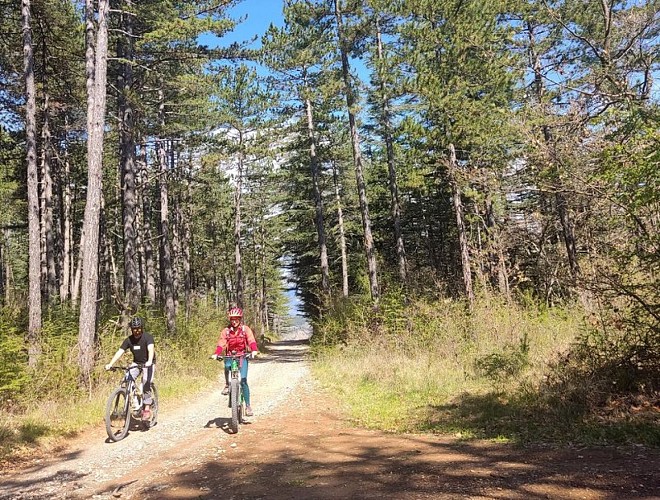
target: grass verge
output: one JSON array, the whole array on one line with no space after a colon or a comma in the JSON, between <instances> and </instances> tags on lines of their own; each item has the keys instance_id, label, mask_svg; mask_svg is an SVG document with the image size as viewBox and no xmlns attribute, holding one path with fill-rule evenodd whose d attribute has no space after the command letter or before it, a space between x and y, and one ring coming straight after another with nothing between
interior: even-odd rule
<instances>
[{"instance_id":1,"label":"grass verge","mask_svg":"<svg viewBox=\"0 0 660 500\"><path fill-rule=\"evenodd\" d=\"M427 432L449 434L462 439L480 438L522 444L543 442L597 444L620 443L638 443L655 446L660 445L660 434L656 409L652 405L641 418L603 418L603 412L593 413L581 402L566 400L548 389L547 376L571 347L583 330L582 317L572 309L538 310L509 305L498 305L489 301L479 305L469 317L457 304L416 304L412 307L417 313L404 332L381 327L377 329L355 322L344 325L351 333L349 341L332 348L315 345L314 374L345 403L354 421L361 426L393 432ZM388 322L397 324L390 311Z\"/></svg>"}]
</instances>

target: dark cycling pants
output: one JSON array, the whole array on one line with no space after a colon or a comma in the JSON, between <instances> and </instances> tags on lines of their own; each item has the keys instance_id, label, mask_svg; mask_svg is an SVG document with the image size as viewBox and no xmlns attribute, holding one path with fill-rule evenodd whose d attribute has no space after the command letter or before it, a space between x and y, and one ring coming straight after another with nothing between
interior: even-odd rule
<instances>
[{"instance_id":1,"label":"dark cycling pants","mask_svg":"<svg viewBox=\"0 0 660 500\"><path fill-rule=\"evenodd\" d=\"M154 379L155 370L155 366L153 363L150 367L146 367L142 369L142 379L143 401L145 405L151 405L153 402L151 387L151 385ZM140 371L138 367L131 365L130 373L133 378L137 382Z\"/></svg>"}]
</instances>

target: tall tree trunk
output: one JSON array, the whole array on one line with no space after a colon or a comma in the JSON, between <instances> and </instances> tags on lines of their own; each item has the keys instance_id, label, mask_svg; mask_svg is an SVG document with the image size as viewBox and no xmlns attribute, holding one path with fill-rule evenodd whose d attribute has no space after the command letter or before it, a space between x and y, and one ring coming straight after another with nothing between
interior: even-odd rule
<instances>
[{"instance_id":1,"label":"tall tree trunk","mask_svg":"<svg viewBox=\"0 0 660 500\"><path fill-rule=\"evenodd\" d=\"M265 335L269 327L268 295L267 282L266 234L266 233L263 223L260 227L261 251L261 272L260 295L260 303L259 307L261 330L261 336Z\"/></svg>"},{"instance_id":2,"label":"tall tree trunk","mask_svg":"<svg viewBox=\"0 0 660 500\"><path fill-rule=\"evenodd\" d=\"M60 298L62 302L68 301L70 296L71 280L72 242L72 223L71 219L72 205L72 200L70 182L70 163L67 151L65 149L63 166L64 166L63 176L60 184L62 192L60 197L62 218L61 223L61 230L63 243L61 265Z\"/></svg>"},{"instance_id":3,"label":"tall tree trunk","mask_svg":"<svg viewBox=\"0 0 660 500\"><path fill-rule=\"evenodd\" d=\"M81 231L78 255L75 264L72 260L72 265L76 266L73 270L72 275L73 278L71 292L71 301L73 306L78 305L79 301L81 285L82 274L83 258L83 250L85 243L85 238L84 231L85 230Z\"/></svg>"},{"instance_id":4,"label":"tall tree trunk","mask_svg":"<svg viewBox=\"0 0 660 500\"><path fill-rule=\"evenodd\" d=\"M185 307L185 317L188 322L192 309L192 285L191 253L192 237L191 223L192 217L190 207L192 207L192 199L190 183L187 179L184 193L185 197L182 210L180 203L178 209L184 211L181 217L181 228L183 233L182 242L183 247L182 252L183 283ZM189 165L192 165L192 158L189 158Z\"/></svg>"},{"instance_id":5,"label":"tall tree trunk","mask_svg":"<svg viewBox=\"0 0 660 500\"><path fill-rule=\"evenodd\" d=\"M7 280L8 262L8 251L7 253L8 242L5 236L9 233L6 229L3 233L4 240L0 240L0 305L7 305L7 296L6 294L8 286Z\"/></svg>"},{"instance_id":6,"label":"tall tree trunk","mask_svg":"<svg viewBox=\"0 0 660 500\"><path fill-rule=\"evenodd\" d=\"M349 292L348 283L348 273L347 250L346 240L340 189L338 178L337 167L333 162L333 177L335 192L335 199L337 208L337 212L339 233L339 244L341 252L342 289L343 297L348 297Z\"/></svg>"},{"instance_id":7,"label":"tall tree trunk","mask_svg":"<svg viewBox=\"0 0 660 500\"><path fill-rule=\"evenodd\" d=\"M100 209L102 188L104 121L105 123L108 37L109 0L98 0L98 17L97 40L95 51L91 44L94 18L93 0L86 0L87 55L86 60L88 100L88 115L87 119L88 131L87 147L88 165L88 181L86 205L83 226L84 244L81 248L82 258L82 275L79 329L78 341L79 345L79 362L83 383L91 389L91 375L94 363L97 313L98 263Z\"/></svg>"},{"instance_id":8,"label":"tall tree trunk","mask_svg":"<svg viewBox=\"0 0 660 500\"><path fill-rule=\"evenodd\" d=\"M347 44L343 31L342 22L342 15L340 7L340 0L334 0L337 33L342 65L342 74L344 82L352 146L353 157L364 237L364 243L367 260L371 297L374 303L378 305L379 297L378 277L375 247L371 227L366 189L363 172L363 164L360 141L355 114L357 102L351 80Z\"/></svg>"},{"instance_id":9,"label":"tall tree trunk","mask_svg":"<svg viewBox=\"0 0 660 500\"><path fill-rule=\"evenodd\" d=\"M99 269L103 271L100 276L98 288L103 297L112 297L115 304L119 307L124 306L118 267L117 265L112 238L108 231L107 223L109 210L106 207L105 197L102 192L101 197L101 214L99 228L99 247L103 259Z\"/></svg>"},{"instance_id":10,"label":"tall tree trunk","mask_svg":"<svg viewBox=\"0 0 660 500\"><path fill-rule=\"evenodd\" d=\"M134 113L131 98L134 83L132 61L134 56L133 49L133 13L121 14L121 23L126 38L120 37L117 48L118 56L123 61L118 77L119 133L120 162L122 198L123 247L124 275L124 316L131 316L137 311L139 305L141 292L139 284L136 245L136 167L134 129Z\"/></svg>"},{"instance_id":11,"label":"tall tree trunk","mask_svg":"<svg viewBox=\"0 0 660 500\"><path fill-rule=\"evenodd\" d=\"M4 240L0 248L1 254L0 265L2 268L0 280L0 294L4 305L10 305L13 301L13 271L11 265L10 255L11 235L11 229L5 228L3 231L3 236Z\"/></svg>"},{"instance_id":12,"label":"tall tree trunk","mask_svg":"<svg viewBox=\"0 0 660 500\"><path fill-rule=\"evenodd\" d=\"M57 274L55 258L56 254L54 233L53 212L53 186L52 163L52 140L50 128L50 104L49 95L46 91L46 85L43 81L44 94L42 134L41 177L41 227L42 261L42 284L44 291L44 295L49 302L57 296Z\"/></svg>"},{"instance_id":13,"label":"tall tree trunk","mask_svg":"<svg viewBox=\"0 0 660 500\"><path fill-rule=\"evenodd\" d=\"M147 153L146 146L143 144L141 155L141 177L142 209L143 213L142 226L143 244L144 250L145 294L151 304L156 304L156 267L154 257L152 220L152 194L150 188L150 181L148 175Z\"/></svg>"},{"instance_id":14,"label":"tall tree trunk","mask_svg":"<svg viewBox=\"0 0 660 500\"><path fill-rule=\"evenodd\" d=\"M177 188L173 194L171 190L168 192L171 203L170 209L172 226L170 232L172 236L171 251L172 272L175 315L179 315L179 294L181 287L180 264L181 256L181 216L180 207L181 203L180 194L180 190ZM174 186L179 186L179 171L175 168L179 160L177 151L177 159L175 163L174 143L170 140L169 171L171 175L169 179Z\"/></svg>"},{"instance_id":15,"label":"tall tree trunk","mask_svg":"<svg viewBox=\"0 0 660 500\"><path fill-rule=\"evenodd\" d=\"M470 254L468 243L467 232L465 227L463 206L461 196L461 191L456 177L457 165L456 155L454 145L450 143L449 148L448 174L451 189L459 239L463 277L464 288L471 309L474 305L474 295L472 283Z\"/></svg>"},{"instance_id":16,"label":"tall tree trunk","mask_svg":"<svg viewBox=\"0 0 660 500\"><path fill-rule=\"evenodd\" d=\"M236 303L239 307L243 307L243 294L244 282L241 251L241 207L242 185L244 162L244 154L242 150L243 140L242 131L239 131L239 142L241 150L238 156L238 164L235 191L234 194L234 206L235 216L234 223L235 271L236 281L235 285Z\"/></svg>"},{"instance_id":17,"label":"tall tree trunk","mask_svg":"<svg viewBox=\"0 0 660 500\"><path fill-rule=\"evenodd\" d=\"M189 320L192 307L192 280L191 257L191 247L192 233L190 227L190 217L186 217L182 219L182 226L183 235L182 242L183 246L182 251L183 284L185 307L185 316L187 320Z\"/></svg>"},{"instance_id":18,"label":"tall tree trunk","mask_svg":"<svg viewBox=\"0 0 660 500\"><path fill-rule=\"evenodd\" d=\"M29 316L27 338L28 364L33 370L36 366L41 352L40 341L42 326L41 272L40 268L41 260L39 210L38 177L36 151L36 99L34 73L34 58L32 41L30 0L22 0L22 22L25 90L26 94L26 109L25 124L27 159L27 171L29 263L29 279L28 312Z\"/></svg>"},{"instance_id":19,"label":"tall tree trunk","mask_svg":"<svg viewBox=\"0 0 660 500\"><path fill-rule=\"evenodd\" d=\"M310 158L310 164L312 179L312 185L315 208L315 221L320 255L321 279L322 290L326 298L330 293L329 268L326 238L324 224L323 203L319 180L319 163L316 150L316 144L314 120L311 100L307 97L305 101Z\"/></svg>"},{"instance_id":20,"label":"tall tree trunk","mask_svg":"<svg viewBox=\"0 0 660 500\"><path fill-rule=\"evenodd\" d=\"M407 282L408 268L404 242L401 227L401 210L397 178L397 172L395 164L394 143L392 129L392 121L390 109L390 100L385 83L385 65L382 40L382 35L379 23L377 19L376 23L377 31L377 53L379 65L377 70L378 84L380 92L380 124L384 141L386 145L388 172L388 180L391 202L391 213L394 229L394 234L400 279L404 284Z\"/></svg>"},{"instance_id":21,"label":"tall tree trunk","mask_svg":"<svg viewBox=\"0 0 660 500\"><path fill-rule=\"evenodd\" d=\"M161 138L156 145L158 154L159 168L160 220L160 235L159 239L160 249L160 266L162 297L164 302L167 332L171 335L176 332L176 314L174 296L174 283L172 267L172 257L171 253L169 219L168 165L165 140ZM165 131L164 93L161 86L159 93L159 111L161 127L161 131Z\"/></svg>"}]
</instances>

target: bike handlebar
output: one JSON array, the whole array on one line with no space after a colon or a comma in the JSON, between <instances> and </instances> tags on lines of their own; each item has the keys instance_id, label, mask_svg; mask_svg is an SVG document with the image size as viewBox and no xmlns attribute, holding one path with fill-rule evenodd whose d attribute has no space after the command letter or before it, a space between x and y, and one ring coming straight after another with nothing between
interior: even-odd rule
<instances>
[{"instance_id":1,"label":"bike handlebar","mask_svg":"<svg viewBox=\"0 0 660 500\"><path fill-rule=\"evenodd\" d=\"M126 366L114 366L110 367L109 371L127 371L133 368L137 368L142 369L146 366L143 364L137 363L132 365Z\"/></svg>"},{"instance_id":2,"label":"bike handlebar","mask_svg":"<svg viewBox=\"0 0 660 500\"><path fill-rule=\"evenodd\" d=\"M243 353L241 354L232 354L218 355L217 358L213 358L213 355L210 356L210 359L214 359L218 361L220 361L226 359L226 358L231 359L249 358L251 354L252 353Z\"/></svg>"}]
</instances>

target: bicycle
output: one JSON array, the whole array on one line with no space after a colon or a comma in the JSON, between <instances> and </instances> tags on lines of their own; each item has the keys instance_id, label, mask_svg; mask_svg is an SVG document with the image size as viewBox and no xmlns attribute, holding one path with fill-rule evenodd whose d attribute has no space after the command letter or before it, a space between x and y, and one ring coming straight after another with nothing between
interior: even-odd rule
<instances>
[{"instance_id":1,"label":"bicycle","mask_svg":"<svg viewBox=\"0 0 660 500\"><path fill-rule=\"evenodd\" d=\"M142 420L142 411L144 406L142 384L136 382L130 372L131 368L140 368L140 373L144 366L140 364L135 364L131 366L116 366L109 368L113 371L124 370L124 375L120 384L112 393L107 401L105 416L106 431L110 439L115 442L123 439L128 433L132 420L140 423L145 431L156 425L158 413L158 393L155 384L151 383L152 402L151 407L151 417L147 420Z\"/></svg>"},{"instance_id":2,"label":"bicycle","mask_svg":"<svg viewBox=\"0 0 660 500\"><path fill-rule=\"evenodd\" d=\"M229 401L228 405L231 409L231 416L230 427L233 433L238 433L239 425L244 423L245 407L245 400L241 385L240 365L242 361L248 357L248 354L232 354L215 358L224 363L226 358L231 360L230 371Z\"/></svg>"}]
</instances>

